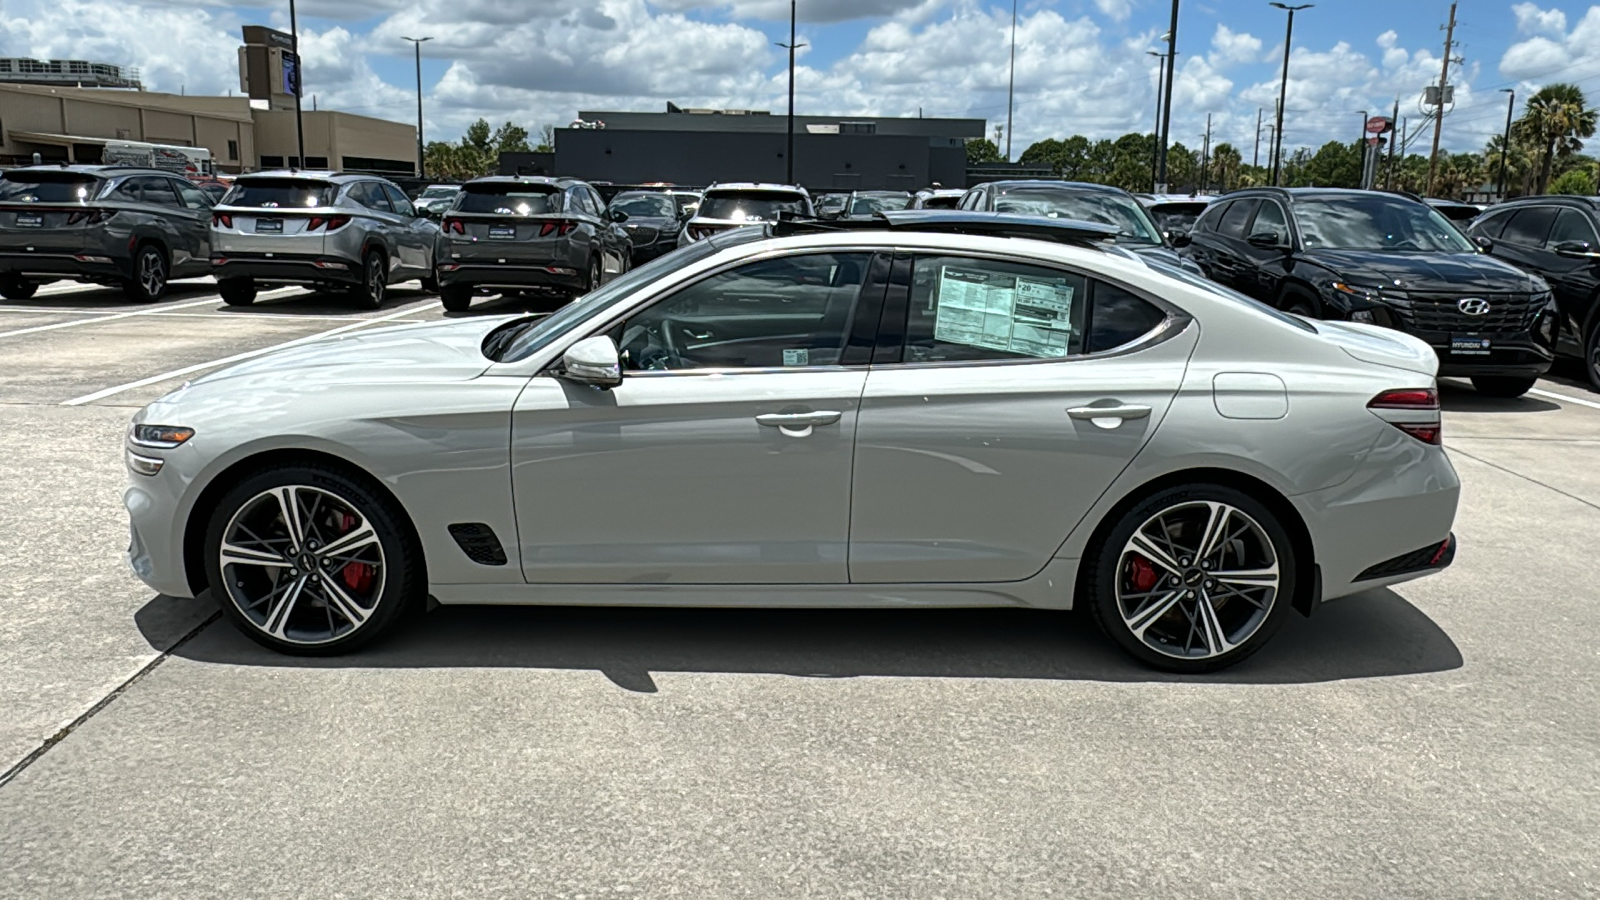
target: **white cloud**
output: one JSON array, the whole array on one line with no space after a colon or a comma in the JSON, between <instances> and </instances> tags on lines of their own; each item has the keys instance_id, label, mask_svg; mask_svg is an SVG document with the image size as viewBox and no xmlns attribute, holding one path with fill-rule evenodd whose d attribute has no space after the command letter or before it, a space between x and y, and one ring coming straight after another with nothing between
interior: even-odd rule
<instances>
[{"instance_id":1,"label":"white cloud","mask_svg":"<svg viewBox=\"0 0 1600 900\"><path fill-rule=\"evenodd\" d=\"M1212 65L1219 65L1250 62L1258 58L1262 47L1262 40L1244 32L1235 32L1219 22L1211 41L1213 51L1211 55Z\"/></svg>"},{"instance_id":2,"label":"white cloud","mask_svg":"<svg viewBox=\"0 0 1600 900\"><path fill-rule=\"evenodd\" d=\"M1103 15L1116 22L1125 22L1129 17L1132 10L1132 0L1095 0L1096 6Z\"/></svg>"},{"instance_id":3,"label":"white cloud","mask_svg":"<svg viewBox=\"0 0 1600 900\"><path fill-rule=\"evenodd\" d=\"M890 16L910 11L923 4L925 0L807 0L795 7L799 21L813 23L829 23ZM725 0L719 3L708 3L703 0L651 0L654 7L673 12L716 10L737 18L749 18L773 21L789 21L791 8L789 0ZM1127 0L1097 0L1098 4L1125 2ZM947 0L940 0L941 5Z\"/></svg>"},{"instance_id":4,"label":"white cloud","mask_svg":"<svg viewBox=\"0 0 1600 900\"><path fill-rule=\"evenodd\" d=\"M1524 2L1513 5L1512 10L1516 17L1518 32L1525 34L1544 34L1559 35L1566 31L1566 14L1558 9L1543 10L1533 2Z\"/></svg>"}]
</instances>

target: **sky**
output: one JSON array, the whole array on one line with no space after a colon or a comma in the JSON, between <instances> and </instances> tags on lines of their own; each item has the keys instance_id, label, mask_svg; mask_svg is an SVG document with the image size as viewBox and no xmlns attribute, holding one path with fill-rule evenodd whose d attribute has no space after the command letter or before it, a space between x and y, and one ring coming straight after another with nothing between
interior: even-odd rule
<instances>
[{"instance_id":1,"label":"sky","mask_svg":"<svg viewBox=\"0 0 1600 900\"><path fill-rule=\"evenodd\" d=\"M786 110L788 2L769 0L298 0L306 89L320 107L414 122L416 81L410 37L433 37L423 45L423 87L428 139L454 139L478 117L527 126L568 125L580 110L662 111L669 100L681 106ZM1012 5L982 0L799 0L797 112L804 114L947 116L987 118L991 138L1006 123ZM1158 50L1171 18L1169 0L1019 0L1016 40L1013 157L1037 139L1078 134L1099 138L1150 130L1156 113ZM237 54L242 24L289 29L288 0L0 0L0 56L83 58L140 67L148 90L218 94L238 89ZM1449 4L1440 0L1324 0L1295 16L1285 120L1286 148L1356 138L1363 110L1386 114L1399 99L1400 115L1417 123L1422 89L1439 78ZM1503 127L1509 88L1517 90L1517 107L1539 85L1568 80L1600 96L1600 6L1466 0L1458 7L1451 77L1456 102L1443 121L1443 147L1476 150ZM1286 16L1263 0L1181 0L1171 138L1198 149L1210 114L1214 142L1232 142L1249 161L1254 153L1258 110L1270 124L1279 86ZM1428 152L1426 130L1412 151Z\"/></svg>"}]
</instances>

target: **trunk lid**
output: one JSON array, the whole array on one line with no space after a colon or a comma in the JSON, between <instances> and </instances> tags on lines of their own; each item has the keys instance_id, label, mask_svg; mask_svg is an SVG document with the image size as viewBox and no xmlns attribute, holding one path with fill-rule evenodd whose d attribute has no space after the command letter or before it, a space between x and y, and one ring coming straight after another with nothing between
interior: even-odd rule
<instances>
[{"instance_id":1,"label":"trunk lid","mask_svg":"<svg viewBox=\"0 0 1600 900\"><path fill-rule=\"evenodd\" d=\"M220 255L231 253L278 253L298 255L323 255L325 248L325 237L331 228L347 227L351 216L335 207L339 186L321 179L286 177L240 178L212 212L213 250Z\"/></svg>"},{"instance_id":2,"label":"trunk lid","mask_svg":"<svg viewBox=\"0 0 1600 900\"><path fill-rule=\"evenodd\" d=\"M520 182L467 183L451 210L443 218L441 228L449 244L448 254L452 260L545 264L563 260L570 235L578 229L578 220L564 215L566 194L560 185Z\"/></svg>"},{"instance_id":3,"label":"trunk lid","mask_svg":"<svg viewBox=\"0 0 1600 900\"><path fill-rule=\"evenodd\" d=\"M1318 321L1313 324L1323 338L1337 345L1348 355L1360 361L1402 370L1431 377L1435 377L1439 366L1437 354L1427 343L1415 337L1379 326L1361 323L1333 321Z\"/></svg>"}]
</instances>

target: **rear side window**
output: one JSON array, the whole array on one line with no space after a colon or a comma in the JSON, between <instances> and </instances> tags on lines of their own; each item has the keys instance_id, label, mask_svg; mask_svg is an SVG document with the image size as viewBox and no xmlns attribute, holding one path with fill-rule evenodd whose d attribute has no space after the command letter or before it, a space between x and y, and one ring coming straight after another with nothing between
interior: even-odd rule
<instances>
[{"instance_id":1,"label":"rear side window","mask_svg":"<svg viewBox=\"0 0 1600 900\"><path fill-rule=\"evenodd\" d=\"M1086 350L1090 353L1109 351L1136 341L1153 330L1165 320L1167 314L1155 305L1120 287L1106 282L1094 281L1092 287L1090 322Z\"/></svg>"},{"instance_id":2,"label":"rear side window","mask_svg":"<svg viewBox=\"0 0 1600 900\"><path fill-rule=\"evenodd\" d=\"M1259 204L1257 200L1240 200L1231 204L1224 213L1217 225L1218 233L1230 237L1243 238L1246 225Z\"/></svg>"},{"instance_id":3,"label":"rear side window","mask_svg":"<svg viewBox=\"0 0 1600 900\"><path fill-rule=\"evenodd\" d=\"M467 184L457 200L455 209L465 212L523 216L557 214L562 212L564 194L559 187L528 184Z\"/></svg>"},{"instance_id":4,"label":"rear side window","mask_svg":"<svg viewBox=\"0 0 1600 900\"><path fill-rule=\"evenodd\" d=\"M223 205L250 208L310 208L333 205L337 192L337 186L323 181L284 178L280 179L255 179L237 181L232 189L223 199Z\"/></svg>"},{"instance_id":5,"label":"rear side window","mask_svg":"<svg viewBox=\"0 0 1600 900\"><path fill-rule=\"evenodd\" d=\"M86 201L98 194L98 179L72 173L61 174L14 171L6 173L0 180L0 202L41 203L60 203Z\"/></svg>"},{"instance_id":6,"label":"rear side window","mask_svg":"<svg viewBox=\"0 0 1600 900\"><path fill-rule=\"evenodd\" d=\"M1079 274L996 260L949 257L918 257L913 266L904 363L998 360L1058 359L1083 353L1086 312L1088 307L1088 280Z\"/></svg>"},{"instance_id":7,"label":"rear side window","mask_svg":"<svg viewBox=\"0 0 1600 900\"><path fill-rule=\"evenodd\" d=\"M389 200L394 212L405 217L416 217L415 210L411 203L398 188L390 184L380 184L379 186Z\"/></svg>"},{"instance_id":8,"label":"rear side window","mask_svg":"<svg viewBox=\"0 0 1600 900\"><path fill-rule=\"evenodd\" d=\"M168 179L156 177L137 178L144 203L172 207L177 207L181 205L177 195Z\"/></svg>"},{"instance_id":9,"label":"rear side window","mask_svg":"<svg viewBox=\"0 0 1600 900\"><path fill-rule=\"evenodd\" d=\"M1234 203L1230 201L1226 203L1217 203L1201 213L1195 224L1194 231L1199 232L1213 232L1217 230L1217 225L1221 218Z\"/></svg>"},{"instance_id":10,"label":"rear side window","mask_svg":"<svg viewBox=\"0 0 1600 900\"><path fill-rule=\"evenodd\" d=\"M1551 207L1534 207L1515 211L1501 235L1500 239L1518 245L1535 247L1543 245L1554 221L1556 210Z\"/></svg>"}]
</instances>

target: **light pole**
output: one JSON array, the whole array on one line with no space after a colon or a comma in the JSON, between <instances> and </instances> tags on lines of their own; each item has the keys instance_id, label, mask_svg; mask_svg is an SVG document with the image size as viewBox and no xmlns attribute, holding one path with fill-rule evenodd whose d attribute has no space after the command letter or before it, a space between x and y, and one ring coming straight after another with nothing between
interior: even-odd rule
<instances>
[{"instance_id":1,"label":"light pole","mask_svg":"<svg viewBox=\"0 0 1600 900\"><path fill-rule=\"evenodd\" d=\"M1167 43L1167 63L1163 83L1163 108L1158 147L1158 165L1156 191L1165 192L1168 172L1167 166L1170 132L1171 102L1175 65L1175 48L1178 35L1179 0L1173 0L1171 8L1170 28L1163 38Z\"/></svg>"},{"instance_id":2,"label":"light pole","mask_svg":"<svg viewBox=\"0 0 1600 900\"><path fill-rule=\"evenodd\" d=\"M1162 84L1164 79L1166 60L1166 54L1159 51L1150 50L1146 54L1158 58L1158 76L1156 98L1156 110L1154 122L1154 139L1152 165L1153 191L1159 179L1161 120L1161 112L1163 108L1163 95Z\"/></svg>"},{"instance_id":3,"label":"light pole","mask_svg":"<svg viewBox=\"0 0 1600 900\"><path fill-rule=\"evenodd\" d=\"M414 38L401 36L403 40L413 42L415 51L417 95L417 160L419 177L425 178L425 156L422 77L420 63L420 43L434 39L430 37Z\"/></svg>"},{"instance_id":4,"label":"light pole","mask_svg":"<svg viewBox=\"0 0 1600 900\"><path fill-rule=\"evenodd\" d=\"M1362 110L1358 112L1361 117L1361 126L1358 132L1358 138L1357 142L1358 148L1366 138L1366 125L1368 118L1368 110Z\"/></svg>"},{"instance_id":5,"label":"light pole","mask_svg":"<svg viewBox=\"0 0 1600 900\"><path fill-rule=\"evenodd\" d=\"M1497 180L1501 199L1505 199L1506 193L1506 172L1509 147L1510 133L1515 100L1515 89L1500 89L1500 92L1505 92L1509 94L1505 129L1503 137L1502 154L1499 170L1499 175Z\"/></svg>"},{"instance_id":6,"label":"light pole","mask_svg":"<svg viewBox=\"0 0 1600 900\"><path fill-rule=\"evenodd\" d=\"M791 185L795 184L794 169L794 135L795 58L797 48L808 45L796 43L797 0L791 0L791 24L790 39L787 44L775 42L777 46L787 48L789 52L789 73L786 159L787 183Z\"/></svg>"},{"instance_id":7,"label":"light pole","mask_svg":"<svg viewBox=\"0 0 1600 900\"><path fill-rule=\"evenodd\" d=\"M1275 0L1268 5L1288 12L1284 54L1283 68L1280 86L1280 96L1276 116L1272 177L1274 187L1280 184L1281 157L1283 125L1283 113L1286 102L1286 89L1294 16L1295 12L1310 8L1315 4L1305 4L1290 6Z\"/></svg>"},{"instance_id":8,"label":"light pole","mask_svg":"<svg viewBox=\"0 0 1600 900\"><path fill-rule=\"evenodd\" d=\"M299 50L296 8L295 0L289 0L291 23L291 39L295 61L295 104L298 159L298 168L305 168L305 149L303 131L302 106L301 97L303 91L304 63Z\"/></svg>"},{"instance_id":9,"label":"light pole","mask_svg":"<svg viewBox=\"0 0 1600 900\"><path fill-rule=\"evenodd\" d=\"M1013 0L1013 11L1011 29L1010 64L1008 91L1008 97L1006 135L1006 162L1011 163L1014 100L1015 66L1017 15L1017 0Z\"/></svg>"}]
</instances>

